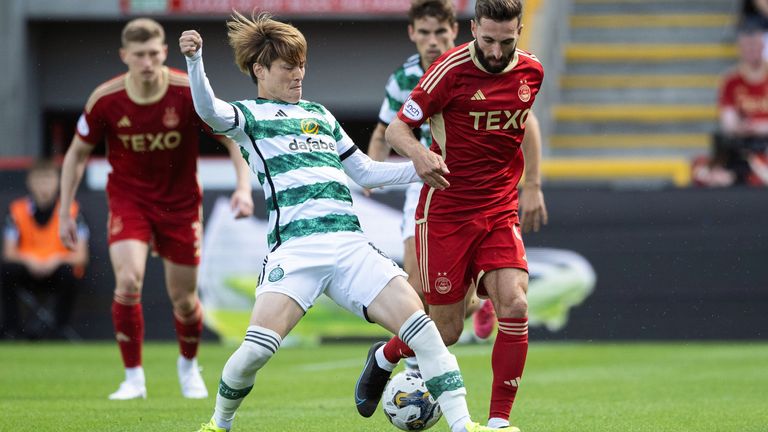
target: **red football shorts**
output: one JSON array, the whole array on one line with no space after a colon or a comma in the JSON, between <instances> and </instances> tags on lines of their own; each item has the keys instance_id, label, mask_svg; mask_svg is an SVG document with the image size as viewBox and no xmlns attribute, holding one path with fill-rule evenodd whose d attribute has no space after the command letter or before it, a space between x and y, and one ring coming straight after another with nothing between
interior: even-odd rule
<instances>
[{"instance_id":1,"label":"red football shorts","mask_svg":"<svg viewBox=\"0 0 768 432\"><path fill-rule=\"evenodd\" d=\"M487 297L487 292L480 279L484 273L501 268L517 268L528 271L525 249L516 219L507 214L479 216L471 220L450 222L438 221L427 221L417 224L415 240L417 255L424 295L428 305L446 305L463 301L472 281L480 281L477 291L479 296Z\"/></svg>"},{"instance_id":2,"label":"red football shorts","mask_svg":"<svg viewBox=\"0 0 768 432\"><path fill-rule=\"evenodd\" d=\"M129 199L108 195L109 216L108 223L108 241L110 245L118 241L131 239L142 241L151 245L153 251L162 257L176 264L195 266L199 265L202 234L202 206L199 204L192 208L169 212Z\"/></svg>"}]
</instances>

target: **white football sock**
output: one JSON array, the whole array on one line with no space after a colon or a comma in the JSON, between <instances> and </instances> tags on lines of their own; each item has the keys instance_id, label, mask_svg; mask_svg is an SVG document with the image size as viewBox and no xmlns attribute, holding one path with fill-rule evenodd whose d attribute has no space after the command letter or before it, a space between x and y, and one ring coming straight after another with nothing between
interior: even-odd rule
<instances>
[{"instance_id":1,"label":"white football sock","mask_svg":"<svg viewBox=\"0 0 768 432\"><path fill-rule=\"evenodd\" d=\"M507 419L499 418L490 418L488 421L487 426L493 428L498 428L496 429L508 427L510 423Z\"/></svg>"},{"instance_id":2,"label":"white football sock","mask_svg":"<svg viewBox=\"0 0 768 432\"><path fill-rule=\"evenodd\" d=\"M180 354L177 361L177 368L182 371L188 371L197 368L197 361L196 357L191 359L187 358Z\"/></svg>"},{"instance_id":3,"label":"white football sock","mask_svg":"<svg viewBox=\"0 0 768 432\"><path fill-rule=\"evenodd\" d=\"M466 391L456 358L450 353L444 344L437 328L433 321L422 311L417 311L403 323L398 336L415 352L423 379L427 387L438 402L445 417L453 432L459 432L470 419L465 397Z\"/></svg>"},{"instance_id":4,"label":"white football sock","mask_svg":"<svg viewBox=\"0 0 768 432\"><path fill-rule=\"evenodd\" d=\"M140 384L143 386L145 383L145 376L144 371L142 366L139 366L131 368L125 368L125 380L134 383Z\"/></svg>"},{"instance_id":5,"label":"white football sock","mask_svg":"<svg viewBox=\"0 0 768 432\"><path fill-rule=\"evenodd\" d=\"M234 352L225 365L217 393L215 409L213 417L218 427L230 429L236 411L253 386L256 373L274 354L280 346L281 340L280 336L273 331L266 328L255 326L249 326L244 341L238 349Z\"/></svg>"},{"instance_id":6,"label":"white football sock","mask_svg":"<svg viewBox=\"0 0 768 432\"><path fill-rule=\"evenodd\" d=\"M392 363L388 361L384 355L383 350L383 345L375 353L375 358L378 366L383 369L390 372L394 370L398 363Z\"/></svg>"}]
</instances>

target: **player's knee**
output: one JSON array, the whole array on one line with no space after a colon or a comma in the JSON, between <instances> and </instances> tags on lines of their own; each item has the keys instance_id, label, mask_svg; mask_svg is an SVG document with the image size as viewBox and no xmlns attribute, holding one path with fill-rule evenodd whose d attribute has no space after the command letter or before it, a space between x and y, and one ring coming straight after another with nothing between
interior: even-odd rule
<instances>
[{"instance_id":1,"label":"player's knee","mask_svg":"<svg viewBox=\"0 0 768 432\"><path fill-rule=\"evenodd\" d=\"M196 291L189 292L180 290L170 290L169 295L174 311L183 315L193 312L196 308L198 303L198 297Z\"/></svg>"},{"instance_id":2,"label":"player's knee","mask_svg":"<svg viewBox=\"0 0 768 432\"><path fill-rule=\"evenodd\" d=\"M463 320L461 325L457 325L453 324L440 329L440 333L444 343L447 347L453 345L457 343L461 335L463 328Z\"/></svg>"},{"instance_id":3,"label":"player's knee","mask_svg":"<svg viewBox=\"0 0 768 432\"><path fill-rule=\"evenodd\" d=\"M116 275L116 292L133 295L140 293L143 279L143 274L137 271L131 270L120 270Z\"/></svg>"},{"instance_id":4,"label":"player's knee","mask_svg":"<svg viewBox=\"0 0 768 432\"><path fill-rule=\"evenodd\" d=\"M186 296L183 297L172 299L174 313L178 315L185 316L192 314L196 309L198 303L195 296Z\"/></svg>"},{"instance_id":5,"label":"player's knee","mask_svg":"<svg viewBox=\"0 0 768 432\"><path fill-rule=\"evenodd\" d=\"M526 296L515 296L517 297L510 298L506 301L502 301L500 305L495 305L497 310L497 316L503 318L522 318L527 316L528 310L528 304Z\"/></svg>"}]
</instances>

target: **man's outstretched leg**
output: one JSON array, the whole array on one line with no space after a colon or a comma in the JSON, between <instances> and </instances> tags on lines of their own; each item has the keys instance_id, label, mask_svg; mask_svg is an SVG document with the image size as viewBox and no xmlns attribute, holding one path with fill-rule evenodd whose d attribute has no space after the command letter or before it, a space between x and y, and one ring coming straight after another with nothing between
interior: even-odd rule
<instances>
[{"instance_id":1,"label":"man's outstretched leg","mask_svg":"<svg viewBox=\"0 0 768 432\"><path fill-rule=\"evenodd\" d=\"M426 387L438 402L450 427L452 432L476 432L492 430L472 422L469 413L466 402L466 391L456 358L448 351L434 322L425 313L420 306L418 297L401 277L396 277L389 283L368 308L369 317L391 331L396 329L400 343L395 339L391 341L393 345L402 343L402 351L412 351L416 355ZM388 372L394 369L395 363L380 365L377 358L383 357L384 346L370 349L365 369L356 386L356 400L363 398L375 398L374 410L384 388L375 388L367 381L365 372L370 364L375 362L377 367ZM367 394L360 394L362 386L367 390Z\"/></svg>"},{"instance_id":2,"label":"man's outstretched leg","mask_svg":"<svg viewBox=\"0 0 768 432\"><path fill-rule=\"evenodd\" d=\"M231 356L224 367L219 385L214 413L209 423L202 426L199 432L222 432L229 431L235 416L235 412L252 389L257 371L273 356L279 347L282 339L278 334L267 328L251 325L248 329L243 343Z\"/></svg>"},{"instance_id":3,"label":"man's outstretched leg","mask_svg":"<svg viewBox=\"0 0 768 432\"><path fill-rule=\"evenodd\" d=\"M270 292L263 292L256 297L249 325L243 343L229 358L223 369L217 393L214 413L208 424L203 424L199 432L225 432L230 430L237 410L253 387L257 372L267 363L280 347L282 340L299 321L305 312L294 300L286 295Z\"/></svg>"}]
</instances>

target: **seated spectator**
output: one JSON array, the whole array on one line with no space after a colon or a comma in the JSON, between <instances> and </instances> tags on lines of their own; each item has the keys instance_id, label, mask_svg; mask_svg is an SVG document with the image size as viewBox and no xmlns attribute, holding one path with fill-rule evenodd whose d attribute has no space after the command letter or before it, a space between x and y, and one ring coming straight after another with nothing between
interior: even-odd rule
<instances>
[{"instance_id":1,"label":"seated spectator","mask_svg":"<svg viewBox=\"0 0 768 432\"><path fill-rule=\"evenodd\" d=\"M768 0L743 0L740 21L743 23L748 22L761 28L764 32L768 31ZM768 42L763 51L763 57L768 59Z\"/></svg>"},{"instance_id":2,"label":"seated spectator","mask_svg":"<svg viewBox=\"0 0 768 432\"><path fill-rule=\"evenodd\" d=\"M68 325L76 296L77 286L83 275L88 259L88 229L79 213L77 203L72 205L70 211L78 221L79 241L74 250L68 250L59 239L58 197L59 175L56 165L49 161L39 161L28 171L26 183L29 195L14 200L10 205L4 229L4 241L0 266L0 279L2 295L2 325L0 337L5 338L24 337L28 338L59 337ZM23 321L19 302L21 289L35 294L48 293L54 298L53 323L36 323L28 319ZM32 311L27 318L35 318Z\"/></svg>"},{"instance_id":3,"label":"seated spectator","mask_svg":"<svg viewBox=\"0 0 768 432\"><path fill-rule=\"evenodd\" d=\"M768 62L761 56L765 46L763 30L753 22L745 21L740 26L738 30L739 63L725 75L719 91L718 103L719 123L719 131L714 138L714 154L706 164L700 160L694 163L694 180L703 185L714 186L725 186L731 184L768 185L766 148L768 147Z\"/></svg>"}]
</instances>

